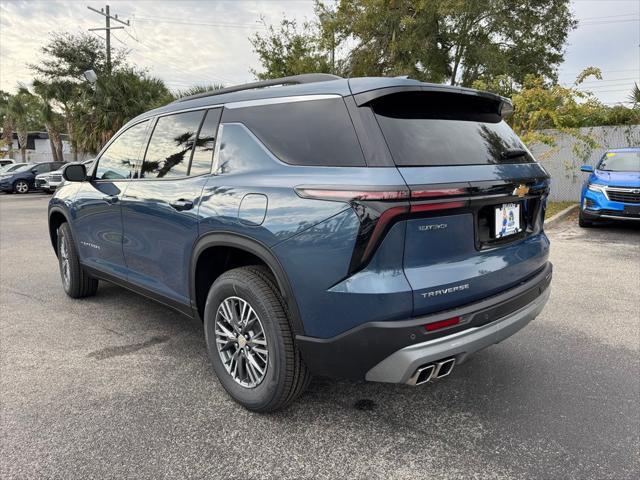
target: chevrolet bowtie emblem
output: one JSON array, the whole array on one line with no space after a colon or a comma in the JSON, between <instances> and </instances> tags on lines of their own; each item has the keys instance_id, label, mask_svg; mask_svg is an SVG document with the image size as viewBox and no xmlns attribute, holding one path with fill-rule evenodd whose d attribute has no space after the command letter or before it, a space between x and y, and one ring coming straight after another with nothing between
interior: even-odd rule
<instances>
[{"instance_id":1,"label":"chevrolet bowtie emblem","mask_svg":"<svg viewBox=\"0 0 640 480\"><path fill-rule=\"evenodd\" d=\"M519 184L517 188L515 188L511 195L515 195L521 198L525 196L529 191L529 187L523 184Z\"/></svg>"}]
</instances>

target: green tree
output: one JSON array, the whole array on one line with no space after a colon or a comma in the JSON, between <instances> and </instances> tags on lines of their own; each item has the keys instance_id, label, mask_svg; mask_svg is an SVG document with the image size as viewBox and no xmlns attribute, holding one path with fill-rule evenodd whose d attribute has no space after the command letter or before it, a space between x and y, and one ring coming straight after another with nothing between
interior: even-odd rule
<instances>
[{"instance_id":1,"label":"green tree","mask_svg":"<svg viewBox=\"0 0 640 480\"><path fill-rule=\"evenodd\" d=\"M74 161L78 160L78 140L74 127L76 123L75 119L81 106L80 102L91 90L90 85L84 80L84 71L93 70L100 77L107 75L106 52L102 41L97 37L84 33L76 34L63 33L52 35L51 39L41 48L42 58L37 64L29 65L37 77L33 82L34 88L47 89L47 101L54 111L61 111L64 117L65 128L71 143ZM112 69L116 71L122 68L126 68L125 51L117 49L112 56Z\"/></svg>"},{"instance_id":2,"label":"green tree","mask_svg":"<svg viewBox=\"0 0 640 480\"><path fill-rule=\"evenodd\" d=\"M634 86L628 98L629 102L631 102L632 103L634 108L640 108L640 88L637 83L634 83Z\"/></svg>"},{"instance_id":3,"label":"green tree","mask_svg":"<svg viewBox=\"0 0 640 480\"><path fill-rule=\"evenodd\" d=\"M251 71L260 80L283 77L307 73L329 73L331 69L328 54L323 47L321 34L317 24L305 22L300 30L295 21L283 19L277 27L270 25L266 35L256 34L249 39L260 60L264 72Z\"/></svg>"},{"instance_id":4,"label":"green tree","mask_svg":"<svg viewBox=\"0 0 640 480\"><path fill-rule=\"evenodd\" d=\"M546 82L544 78L531 75L525 78L522 88L513 90L511 95L514 108L513 115L507 120L524 142L530 144L539 142L554 147L556 143L553 133L548 131L552 129L568 134L575 139L573 150L576 155L587 158L591 150L598 147L593 137L580 131L581 127L608 125L631 125L640 123L640 111L622 106L609 107L601 103L593 93L579 88L585 80L590 77L601 79L601 72L598 68L590 67L580 73L573 84L567 87L552 83ZM505 83L477 80L472 86L504 95Z\"/></svg>"},{"instance_id":5,"label":"green tree","mask_svg":"<svg viewBox=\"0 0 640 480\"><path fill-rule=\"evenodd\" d=\"M190 96L217 90L224 88L224 85L220 84L211 84L207 85L196 85L186 89L178 90L172 94L175 100L189 96Z\"/></svg>"},{"instance_id":6,"label":"green tree","mask_svg":"<svg viewBox=\"0 0 640 480\"><path fill-rule=\"evenodd\" d=\"M25 86L19 84L18 92L10 97L8 104L8 115L12 118L18 138L19 147L21 155L21 161L26 162L27 160L26 154L28 134L29 130L35 130L41 128L41 123L39 117L36 97L31 94Z\"/></svg>"},{"instance_id":7,"label":"green tree","mask_svg":"<svg viewBox=\"0 0 640 480\"><path fill-rule=\"evenodd\" d=\"M173 100L173 96L161 80L149 77L143 72L139 72L129 67L115 72L109 76L99 76L93 90L84 93L77 115L74 119L74 127L79 148L87 152L98 152L111 137L127 122L134 117L150 109L158 107Z\"/></svg>"},{"instance_id":8,"label":"green tree","mask_svg":"<svg viewBox=\"0 0 640 480\"><path fill-rule=\"evenodd\" d=\"M42 58L38 63L29 65L36 75L51 80L69 80L84 81L83 73L88 70L94 70L98 76L107 74L106 55L105 47L100 39L87 33L74 34L70 33L58 33L53 35L48 43L41 48ZM125 66L125 51L116 49L112 55L112 69L116 70Z\"/></svg>"},{"instance_id":9,"label":"green tree","mask_svg":"<svg viewBox=\"0 0 640 480\"><path fill-rule=\"evenodd\" d=\"M9 158L12 158L12 150L14 126L14 120L12 116L10 108L12 95L10 93L0 90L0 120L3 127L1 145L4 149L5 145L7 149L2 151L3 155L5 155Z\"/></svg>"},{"instance_id":10,"label":"green tree","mask_svg":"<svg viewBox=\"0 0 640 480\"><path fill-rule=\"evenodd\" d=\"M419 80L468 86L478 79L489 80L506 75L514 84L522 84L527 74L555 81L568 33L577 24L569 8L569 0L426 0L340 0L334 10L321 2L316 3L316 19L299 32L284 20L279 29L270 28L264 35L254 35L252 42L264 69L256 75L261 78L313 71L328 71L329 51L335 47L341 56L336 70L344 75L357 76L379 75L386 76L406 75Z\"/></svg>"},{"instance_id":11,"label":"green tree","mask_svg":"<svg viewBox=\"0 0 640 480\"><path fill-rule=\"evenodd\" d=\"M57 92L56 85L48 83L33 81L33 87L35 92L39 99L36 110L41 122L43 123L48 134L52 152L53 160L62 162L64 161L63 146L61 134L61 129L64 123L62 115L55 111L51 103Z\"/></svg>"}]
</instances>

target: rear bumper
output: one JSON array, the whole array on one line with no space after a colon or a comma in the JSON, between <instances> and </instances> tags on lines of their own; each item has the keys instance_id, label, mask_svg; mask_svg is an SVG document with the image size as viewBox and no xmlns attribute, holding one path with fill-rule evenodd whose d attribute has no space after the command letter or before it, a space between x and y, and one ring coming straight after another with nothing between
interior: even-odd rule
<instances>
[{"instance_id":1,"label":"rear bumper","mask_svg":"<svg viewBox=\"0 0 640 480\"><path fill-rule=\"evenodd\" d=\"M507 338L522 328L538 315L548 300L552 273L552 263L547 263L537 274L513 288L492 297L452 310L404 321L374 322L362 325L330 339L297 336L297 342L307 366L316 374L384 382L405 383L421 365L453 356L459 364L470 354ZM461 317L463 324L428 333L423 325L457 316Z\"/></svg>"},{"instance_id":2,"label":"rear bumper","mask_svg":"<svg viewBox=\"0 0 640 480\"><path fill-rule=\"evenodd\" d=\"M521 309L500 319L481 327L473 328L451 335L403 348L383 360L366 373L365 380L372 381L398 383L406 383L416 370L423 365L454 356L457 364L462 363L468 355L497 343L511 336L524 327L540 313L548 300L551 290L547 288L543 293L532 302Z\"/></svg>"}]
</instances>

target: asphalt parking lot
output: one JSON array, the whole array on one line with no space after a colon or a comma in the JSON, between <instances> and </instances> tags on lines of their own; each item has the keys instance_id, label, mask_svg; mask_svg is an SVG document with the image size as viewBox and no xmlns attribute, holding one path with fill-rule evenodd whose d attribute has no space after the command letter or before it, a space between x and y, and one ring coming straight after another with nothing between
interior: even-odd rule
<instances>
[{"instance_id":1,"label":"asphalt parking lot","mask_svg":"<svg viewBox=\"0 0 640 480\"><path fill-rule=\"evenodd\" d=\"M582 231L573 218L549 230L555 268L551 299L541 317L515 336L476 355L446 379L417 388L402 386L315 379L306 395L286 411L268 416L249 413L228 399L209 368L201 326L156 303L103 282L96 297L76 302L66 297L61 288L58 270L46 229L46 195L0 195L0 390L1 426L0 478L322 478L635 479L640 477L640 228L613 226Z\"/></svg>"}]
</instances>

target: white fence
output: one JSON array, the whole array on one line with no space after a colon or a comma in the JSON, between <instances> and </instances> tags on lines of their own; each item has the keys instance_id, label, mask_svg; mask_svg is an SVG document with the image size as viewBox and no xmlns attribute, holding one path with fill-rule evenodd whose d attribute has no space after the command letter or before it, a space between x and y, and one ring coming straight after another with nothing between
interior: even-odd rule
<instances>
[{"instance_id":1,"label":"white fence","mask_svg":"<svg viewBox=\"0 0 640 480\"><path fill-rule=\"evenodd\" d=\"M551 184L550 201L579 201L581 188L587 174L580 171L580 167L585 164L594 166L607 149L635 146L640 146L640 125L624 126L587 127L579 129L580 135L588 135L596 141L598 145L595 149L590 149L573 135L566 134L551 129L543 132L552 135L556 140L556 144L553 148L542 144L529 145L530 149L537 159L551 175L552 180Z\"/></svg>"}]
</instances>

